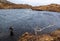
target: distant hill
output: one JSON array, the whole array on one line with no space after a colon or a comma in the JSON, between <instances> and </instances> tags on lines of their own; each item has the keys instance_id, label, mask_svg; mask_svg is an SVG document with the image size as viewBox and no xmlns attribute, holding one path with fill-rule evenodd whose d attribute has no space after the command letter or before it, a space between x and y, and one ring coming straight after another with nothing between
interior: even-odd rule
<instances>
[{"instance_id":1,"label":"distant hill","mask_svg":"<svg viewBox=\"0 0 60 41\"><path fill-rule=\"evenodd\" d=\"M60 4L53 4L41 6L33 6L26 4L15 4L5 0L6 1L0 0L0 9L30 9L40 11L51 11L56 12L60 12Z\"/></svg>"},{"instance_id":2,"label":"distant hill","mask_svg":"<svg viewBox=\"0 0 60 41\"><path fill-rule=\"evenodd\" d=\"M0 0L0 9L20 9L25 8L23 9L30 8L33 6L26 4L17 4L11 3L7 2L9 3L1 2Z\"/></svg>"},{"instance_id":3,"label":"distant hill","mask_svg":"<svg viewBox=\"0 0 60 41\"><path fill-rule=\"evenodd\" d=\"M15 4L6 0L0 0L0 9L19 9L24 8L24 9L29 8L33 7L27 4Z\"/></svg>"},{"instance_id":4,"label":"distant hill","mask_svg":"<svg viewBox=\"0 0 60 41\"><path fill-rule=\"evenodd\" d=\"M50 4L50 5L38 6L32 7L32 10L44 11L51 11L60 12L60 5L56 4Z\"/></svg>"}]
</instances>

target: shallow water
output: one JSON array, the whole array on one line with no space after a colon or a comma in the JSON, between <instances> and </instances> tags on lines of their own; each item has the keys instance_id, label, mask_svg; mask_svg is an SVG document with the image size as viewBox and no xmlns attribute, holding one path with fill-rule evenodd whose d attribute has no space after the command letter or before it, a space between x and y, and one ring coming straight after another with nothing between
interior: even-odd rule
<instances>
[{"instance_id":1,"label":"shallow water","mask_svg":"<svg viewBox=\"0 0 60 41\"><path fill-rule=\"evenodd\" d=\"M9 27L12 25L14 29L14 32L21 35L22 34L25 32L34 32L34 28L37 26L41 28L47 27L48 25L55 24L54 26L48 28L43 30L42 32L45 33L47 33L59 28L60 28L60 13L56 12L42 11L34 11L30 9L1 9L0 12L0 33L5 33L5 34L9 33Z\"/></svg>"}]
</instances>

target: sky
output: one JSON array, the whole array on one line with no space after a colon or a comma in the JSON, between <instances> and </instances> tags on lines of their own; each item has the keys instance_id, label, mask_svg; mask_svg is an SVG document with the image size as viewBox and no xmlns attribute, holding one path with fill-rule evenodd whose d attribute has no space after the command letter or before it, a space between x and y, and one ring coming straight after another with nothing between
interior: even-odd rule
<instances>
[{"instance_id":1,"label":"sky","mask_svg":"<svg viewBox=\"0 0 60 41\"><path fill-rule=\"evenodd\" d=\"M60 0L8 0L8 1L18 4L27 4L35 6L41 5L45 5L53 3L58 4L60 4Z\"/></svg>"}]
</instances>

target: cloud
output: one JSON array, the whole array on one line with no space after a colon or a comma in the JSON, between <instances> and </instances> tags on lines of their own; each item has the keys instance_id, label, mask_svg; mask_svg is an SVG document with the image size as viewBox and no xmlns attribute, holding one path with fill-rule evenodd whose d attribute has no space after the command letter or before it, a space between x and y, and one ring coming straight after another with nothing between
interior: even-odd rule
<instances>
[{"instance_id":1,"label":"cloud","mask_svg":"<svg viewBox=\"0 0 60 41\"><path fill-rule=\"evenodd\" d=\"M56 3L60 4L60 0L9 0L7 1L11 1L11 2L19 4L19 3L24 4L36 5L44 5L52 3Z\"/></svg>"}]
</instances>

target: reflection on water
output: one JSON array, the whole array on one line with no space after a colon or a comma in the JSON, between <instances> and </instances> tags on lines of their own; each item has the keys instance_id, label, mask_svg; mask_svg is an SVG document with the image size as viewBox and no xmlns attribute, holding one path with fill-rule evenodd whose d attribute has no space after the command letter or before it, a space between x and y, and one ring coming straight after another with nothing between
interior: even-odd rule
<instances>
[{"instance_id":1,"label":"reflection on water","mask_svg":"<svg viewBox=\"0 0 60 41\"><path fill-rule=\"evenodd\" d=\"M37 26L42 28L54 23L55 25L56 23L56 25L50 28L44 30L41 32L46 32L44 33L51 31L55 29L60 28L60 13L55 12L41 11L34 11L30 9L7 9L3 10L4 9L0 10L0 29L1 27L0 31L3 32L8 32L9 25L10 27L11 25L15 28L14 29L16 32L21 34L27 31L29 32L33 32L33 28L35 28ZM2 29L2 30L1 31L1 29Z\"/></svg>"}]
</instances>

